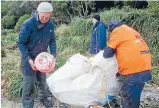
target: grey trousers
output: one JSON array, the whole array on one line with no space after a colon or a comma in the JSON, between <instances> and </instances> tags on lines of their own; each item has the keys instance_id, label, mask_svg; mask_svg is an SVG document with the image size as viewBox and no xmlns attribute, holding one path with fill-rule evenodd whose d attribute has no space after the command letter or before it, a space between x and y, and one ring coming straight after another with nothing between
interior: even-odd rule
<instances>
[{"instance_id":1,"label":"grey trousers","mask_svg":"<svg viewBox=\"0 0 159 108\"><path fill-rule=\"evenodd\" d=\"M22 100L23 108L33 108L34 104L34 100L33 95L35 86L35 82L36 82L38 89L38 95L39 99L41 99L45 97L46 95L47 86L46 85L46 74L44 73L36 72L35 74L31 76L32 75L24 75L23 73L23 85L22 96Z\"/></svg>"}]
</instances>

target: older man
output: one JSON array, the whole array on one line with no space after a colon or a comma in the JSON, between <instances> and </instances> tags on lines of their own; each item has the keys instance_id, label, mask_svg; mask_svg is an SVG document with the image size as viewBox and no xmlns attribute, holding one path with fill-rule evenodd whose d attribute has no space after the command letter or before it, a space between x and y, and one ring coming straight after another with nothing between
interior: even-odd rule
<instances>
[{"instance_id":1,"label":"older man","mask_svg":"<svg viewBox=\"0 0 159 108\"><path fill-rule=\"evenodd\" d=\"M35 83L36 80L38 88L38 93L40 101L45 107L51 107L53 106L51 102L47 99L46 94L46 74L38 71L35 66L34 61L37 55L42 52L47 52L48 47L50 48L50 52L55 58L56 54L56 42L54 32L54 24L50 21L50 17L52 13L53 9L52 5L50 3L46 2L41 2L43 3L40 3L37 9L32 15L32 17L31 17L22 23L20 30L18 42L18 46L21 53L22 70L23 76L23 85L22 98L23 108L33 108L34 104L34 100L32 96Z\"/></svg>"}]
</instances>

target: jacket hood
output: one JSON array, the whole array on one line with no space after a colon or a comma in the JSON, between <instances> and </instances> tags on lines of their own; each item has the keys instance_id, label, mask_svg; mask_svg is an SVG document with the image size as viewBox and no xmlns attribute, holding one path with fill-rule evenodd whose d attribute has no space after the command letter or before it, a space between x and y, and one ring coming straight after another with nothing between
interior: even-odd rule
<instances>
[{"instance_id":1,"label":"jacket hood","mask_svg":"<svg viewBox=\"0 0 159 108\"><path fill-rule=\"evenodd\" d=\"M124 24L124 23L119 20L111 20L109 23L108 27L108 31L112 32L115 28L120 26Z\"/></svg>"}]
</instances>

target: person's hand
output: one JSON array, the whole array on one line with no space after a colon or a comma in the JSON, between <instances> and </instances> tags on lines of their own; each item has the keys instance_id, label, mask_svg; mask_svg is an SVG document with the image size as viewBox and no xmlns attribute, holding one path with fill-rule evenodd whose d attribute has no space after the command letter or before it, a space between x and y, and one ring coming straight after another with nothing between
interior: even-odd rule
<instances>
[{"instance_id":1,"label":"person's hand","mask_svg":"<svg viewBox=\"0 0 159 108\"><path fill-rule=\"evenodd\" d=\"M33 70L37 70L37 69L32 59L29 59L28 61Z\"/></svg>"},{"instance_id":2,"label":"person's hand","mask_svg":"<svg viewBox=\"0 0 159 108\"><path fill-rule=\"evenodd\" d=\"M105 108L103 106L97 105L90 105L89 108Z\"/></svg>"},{"instance_id":3,"label":"person's hand","mask_svg":"<svg viewBox=\"0 0 159 108\"><path fill-rule=\"evenodd\" d=\"M56 62L56 59L54 57L54 62Z\"/></svg>"}]
</instances>

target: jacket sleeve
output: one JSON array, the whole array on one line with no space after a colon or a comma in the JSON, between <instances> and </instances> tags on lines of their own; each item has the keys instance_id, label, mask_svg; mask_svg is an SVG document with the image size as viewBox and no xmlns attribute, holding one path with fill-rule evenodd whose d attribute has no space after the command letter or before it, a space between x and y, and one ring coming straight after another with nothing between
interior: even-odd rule
<instances>
[{"instance_id":1,"label":"jacket sleeve","mask_svg":"<svg viewBox=\"0 0 159 108\"><path fill-rule=\"evenodd\" d=\"M117 46L123 41L121 39L123 38L121 37L120 36L118 32L112 32L110 38L107 43L107 46L104 50L103 56L104 58L108 58L113 57L116 52L116 50Z\"/></svg>"},{"instance_id":2,"label":"jacket sleeve","mask_svg":"<svg viewBox=\"0 0 159 108\"><path fill-rule=\"evenodd\" d=\"M56 56L56 39L54 31L54 27L53 26L53 31L50 41L49 46L51 55L52 54L55 58Z\"/></svg>"},{"instance_id":3,"label":"jacket sleeve","mask_svg":"<svg viewBox=\"0 0 159 108\"><path fill-rule=\"evenodd\" d=\"M109 48L108 46L104 48L103 58L104 56L104 58L108 58L113 57L116 51L117 50L110 47Z\"/></svg>"},{"instance_id":4,"label":"jacket sleeve","mask_svg":"<svg viewBox=\"0 0 159 108\"><path fill-rule=\"evenodd\" d=\"M28 49L26 45L28 41L29 37L31 33L31 29L29 29L25 23L23 23L20 29L19 36L17 43L19 49L23 59L25 59L27 61L31 58L29 53L28 50Z\"/></svg>"},{"instance_id":5,"label":"jacket sleeve","mask_svg":"<svg viewBox=\"0 0 159 108\"><path fill-rule=\"evenodd\" d=\"M103 25L99 27L98 30L98 44L99 50L103 50L105 48L106 44L106 27Z\"/></svg>"}]
</instances>

